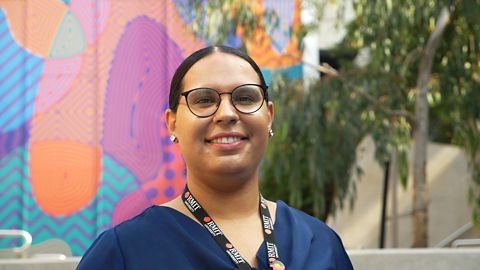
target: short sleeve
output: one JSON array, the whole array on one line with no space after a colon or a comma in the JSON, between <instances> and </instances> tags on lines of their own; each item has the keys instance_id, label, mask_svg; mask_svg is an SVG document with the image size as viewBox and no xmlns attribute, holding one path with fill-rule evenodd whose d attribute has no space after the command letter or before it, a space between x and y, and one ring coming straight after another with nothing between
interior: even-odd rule
<instances>
[{"instance_id":1,"label":"short sleeve","mask_svg":"<svg viewBox=\"0 0 480 270\"><path fill-rule=\"evenodd\" d=\"M124 269L124 265L122 252L118 243L118 239L116 233L114 229L111 229L104 232L99 236L85 253L76 269L79 270L102 270L100 269L122 270Z\"/></svg>"}]
</instances>

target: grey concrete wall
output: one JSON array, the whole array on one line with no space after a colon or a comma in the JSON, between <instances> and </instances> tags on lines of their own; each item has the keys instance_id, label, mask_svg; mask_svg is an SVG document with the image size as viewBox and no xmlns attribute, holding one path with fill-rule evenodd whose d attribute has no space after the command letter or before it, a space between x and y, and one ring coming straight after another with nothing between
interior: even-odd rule
<instances>
[{"instance_id":1,"label":"grey concrete wall","mask_svg":"<svg viewBox=\"0 0 480 270\"><path fill-rule=\"evenodd\" d=\"M433 247L459 228L471 221L471 206L468 201L468 189L471 181L465 154L460 148L450 145L431 143L428 146L427 177L429 196L429 246ZM371 138L366 138L357 151L359 165L364 172L357 184L357 194L353 210L347 207L337 212L335 217L330 218L328 223L341 237L346 248L353 249L378 248L382 199L382 193L384 172L374 159L374 145ZM397 181L398 213L398 246L392 246L391 200L388 209L388 218L386 226L386 247L410 248L412 241L412 186L413 180L410 176L406 190ZM471 236L478 238L478 234ZM392 194L390 190L389 194L390 198Z\"/></svg>"},{"instance_id":2,"label":"grey concrete wall","mask_svg":"<svg viewBox=\"0 0 480 270\"><path fill-rule=\"evenodd\" d=\"M480 249L452 249L404 249L362 250L350 250L348 253L356 270L388 269L393 270L476 270L480 269Z\"/></svg>"},{"instance_id":3,"label":"grey concrete wall","mask_svg":"<svg viewBox=\"0 0 480 270\"><path fill-rule=\"evenodd\" d=\"M80 261L81 257L69 257L62 260L57 259L41 258L35 258L13 259L0 259L0 270L62 270L74 270Z\"/></svg>"},{"instance_id":4,"label":"grey concrete wall","mask_svg":"<svg viewBox=\"0 0 480 270\"><path fill-rule=\"evenodd\" d=\"M378 269L401 270L476 270L480 269L480 249L450 249L386 249L380 250L376 249L360 250L347 250L348 253L356 270L373 270ZM0 270L74 270L81 258L79 257L69 257L64 260L54 260L43 258L31 259L0 259Z\"/></svg>"}]
</instances>

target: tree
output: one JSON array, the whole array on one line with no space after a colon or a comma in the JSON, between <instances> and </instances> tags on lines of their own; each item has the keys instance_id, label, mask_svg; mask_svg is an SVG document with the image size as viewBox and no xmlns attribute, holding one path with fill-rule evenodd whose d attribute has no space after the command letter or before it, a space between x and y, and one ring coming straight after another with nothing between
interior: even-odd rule
<instances>
[{"instance_id":1,"label":"tree","mask_svg":"<svg viewBox=\"0 0 480 270\"><path fill-rule=\"evenodd\" d=\"M349 24L346 38L335 50L352 52L367 51L370 57L369 62L365 67L359 67L347 62L343 63L340 76L352 90L357 92L376 106L363 111L365 123L374 128L370 131L373 135L377 148L376 156L382 165L394 153L398 153L400 162L398 172L404 186L408 175L408 164L406 150L412 141L412 135L418 141L428 135L429 140L458 144L463 147L468 154L474 180L470 193L470 197L474 206L473 219L477 224L480 220L480 159L478 154L480 150L480 116L479 111L480 93L479 89L480 79L480 13L478 0L448 1L421 0L417 1L379 1L353 0L355 19ZM426 219L428 200L427 189L421 189L425 180L424 168L425 164L424 149L418 148L423 143L417 143L415 157L418 161L414 168L416 191L414 215L424 216L415 219L414 228L417 232L414 236L413 246L426 246L428 242L426 230ZM450 21L440 16L442 9L450 13ZM345 8L346 3L338 0L338 4ZM421 110L425 100L428 106ZM427 110L433 112L429 116ZM434 124L428 126L428 121Z\"/></svg>"},{"instance_id":2,"label":"tree","mask_svg":"<svg viewBox=\"0 0 480 270\"><path fill-rule=\"evenodd\" d=\"M273 127L276 135L271 139L263 167L262 190L268 198L286 200L289 204L325 221L337 209L343 207L345 200L349 199L353 202L355 191L355 183L354 179L360 172L355 163L356 158L355 151L361 140L365 135L366 127L362 125L361 116L357 113L365 102L355 102L358 96L342 85L343 81L334 78L312 84L310 88L305 90L301 81L287 81L277 76L271 89L275 104L275 118Z\"/></svg>"}]
</instances>

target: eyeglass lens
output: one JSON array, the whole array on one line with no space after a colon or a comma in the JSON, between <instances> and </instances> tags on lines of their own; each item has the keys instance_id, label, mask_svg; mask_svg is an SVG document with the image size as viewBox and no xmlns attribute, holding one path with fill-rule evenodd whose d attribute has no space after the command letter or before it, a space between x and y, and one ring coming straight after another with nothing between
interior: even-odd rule
<instances>
[{"instance_id":1,"label":"eyeglass lens","mask_svg":"<svg viewBox=\"0 0 480 270\"><path fill-rule=\"evenodd\" d=\"M199 88L201 89L196 89L190 92L187 97L187 102L191 111L198 116L203 116L205 117L214 114L220 104L221 99L220 96L224 94L230 94L230 93L225 93L219 94L216 90L208 88ZM245 85L235 88L231 93L231 100L234 107L239 111L243 113L252 113L258 110L262 106L264 97L263 96L263 90L260 86L254 85Z\"/></svg>"}]
</instances>

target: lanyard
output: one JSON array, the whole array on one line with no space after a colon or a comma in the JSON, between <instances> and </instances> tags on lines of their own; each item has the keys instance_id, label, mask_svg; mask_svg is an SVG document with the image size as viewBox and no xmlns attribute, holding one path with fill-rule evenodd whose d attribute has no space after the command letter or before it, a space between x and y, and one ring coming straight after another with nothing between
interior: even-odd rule
<instances>
[{"instance_id":1,"label":"lanyard","mask_svg":"<svg viewBox=\"0 0 480 270\"><path fill-rule=\"evenodd\" d=\"M229 256L239 269L245 270L252 269L248 263L239 253L226 237L214 221L202 207L195 198L186 185L182 195L182 199L187 208L195 217L207 230L213 237L217 243ZM278 251L274 234L273 224L266 201L260 193L259 210L263 226L263 233L267 249L268 262L270 263L270 269L277 270L284 270L285 266L279 259Z\"/></svg>"}]
</instances>

